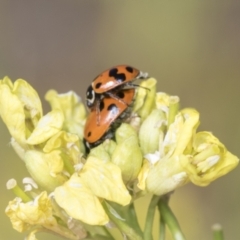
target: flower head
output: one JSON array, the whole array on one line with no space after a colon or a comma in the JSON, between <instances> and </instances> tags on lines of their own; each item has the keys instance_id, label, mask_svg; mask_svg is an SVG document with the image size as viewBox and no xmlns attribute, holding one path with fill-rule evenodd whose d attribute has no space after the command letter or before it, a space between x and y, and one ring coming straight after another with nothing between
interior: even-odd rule
<instances>
[{"instance_id":1,"label":"flower head","mask_svg":"<svg viewBox=\"0 0 240 240\"><path fill-rule=\"evenodd\" d=\"M89 235L95 235L103 238L107 236L104 226L110 226L112 220L120 228L124 235L139 239L137 232L133 231L134 225L125 214L124 207L130 206L137 197L150 193L161 196L170 192L190 181L199 186L205 186L235 168L239 161L237 157L230 153L222 143L209 132L198 132L199 120L199 114L196 110L191 108L179 109L179 98L162 92L156 93L156 79L152 78L142 81L136 93L130 117L121 122L114 131L114 138L106 140L86 154L83 139L83 131L87 115L84 105L76 93L71 91L64 94L59 94L51 89L45 96L51 106L52 110L43 116L41 102L35 90L25 81L20 79L12 83L10 79L6 77L0 82L0 114L12 137L11 144L24 163L34 183L34 187L29 186L29 181L25 180L27 185L25 193L12 179L8 184L8 188L13 190L17 198L9 202L6 213L17 231L31 231L27 239L36 239L35 234L39 231L49 230L70 239L82 239ZM133 228L128 230L127 223Z\"/></svg>"}]
</instances>

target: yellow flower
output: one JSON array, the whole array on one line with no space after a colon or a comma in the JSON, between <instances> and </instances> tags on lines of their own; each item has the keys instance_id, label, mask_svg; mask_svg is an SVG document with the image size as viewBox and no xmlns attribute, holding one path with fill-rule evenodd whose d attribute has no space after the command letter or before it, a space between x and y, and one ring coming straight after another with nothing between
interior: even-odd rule
<instances>
[{"instance_id":1,"label":"yellow flower","mask_svg":"<svg viewBox=\"0 0 240 240\"><path fill-rule=\"evenodd\" d=\"M182 164L189 175L190 180L195 184L201 186L205 186L220 177L226 174L236 167L239 162L238 158L229 152L221 142L209 132L198 132L193 140L193 152L188 158L182 159Z\"/></svg>"},{"instance_id":2,"label":"yellow flower","mask_svg":"<svg viewBox=\"0 0 240 240\"><path fill-rule=\"evenodd\" d=\"M36 145L42 143L48 139L62 129L64 118L60 110L54 110L42 117L42 109L41 102L35 90L25 81L21 79L16 80L13 84L9 78L5 77L4 79L0 81L0 113L3 120L9 129L10 133L17 143L25 149L29 149L29 145Z\"/></svg>"},{"instance_id":3,"label":"yellow flower","mask_svg":"<svg viewBox=\"0 0 240 240\"><path fill-rule=\"evenodd\" d=\"M49 102L53 110L57 110L55 109L61 110L64 116L64 123L63 130L67 131L68 132L77 134L80 138L82 141L83 137L83 130L85 122L86 115L86 111L84 105L81 100L81 99L77 94L72 91L67 92L69 93L62 94L58 94L55 90L52 90L48 91L45 97L48 102Z\"/></svg>"},{"instance_id":4,"label":"yellow flower","mask_svg":"<svg viewBox=\"0 0 240 240\"><path fill-rule=\"evenodd\" d=\"M25 81L21 79L16 80L13 84L9 78L6 77L2 80L0 80L0 114L4 122L8 128L11 135L20 145L25 146L26 144L26 140L31 134L33 130L36 126L39 120L42 116L42 111L41 102L35 90Z\"/></svg>"},{"instance_id":5,"label":"yellow flower","mask_svg":"<svg viewBox=\"0 0 240 240\"><path fill-rule=\"evenodd\" d=\"M20 198L16 198L12 201L10 201L8 207L7 207L5 212L10 219L12 223L14 229L20 232L22 232L31 229L31 227L35 225L39 225L43 226L47 228L50 228L57 225L57 223L54 217L53 218L51 203L50 199L48 197L46 192L42 192L41 194L32 201L25 203L22 202Z\"/></svg>"},{"instance_id":6,"label":"yellow flower","mask_svg":"<svg viewBox=\"0 0 240 240\"><path fill-rule=\"evenodd\" d=\"M68 215L91 225L104 225L110 221L102 206L99 198L101 198L118 203L122 205L126 205L130 203L131 197L122 181L120 169L115 165L113 163L100 160L94 157L89 157L87 161L79 175L75 174L63 185L55 189L54 193L56 201L68 214Z\"/></svg>"},{"instance_id":7,"label":"yellow flower","mask_svg":"<svg viewBox=\"0 0 240 240\"><path fill-rule=\"evenodd\" d=\"M19 232L30 231L26 239L33 240L37 239L35 235L38 232L42 232L46 231L46 229L58 234L68 239L77 240L82 239L86 237L86 232L83 228L79 227L77 233L72 232L71 230L64 226L58 223L55 217L56 216L60 217L53 207L52 202L53 201L47 194L45 190L35 197L34 200L26 202L22 202L21 198L17 197L12 201L10 201L5 211L6 215L10 218L13 228Z\"/></svg>"},{"instance_id":8,"label":"yellow flower","mask_svg":"<svg viewBox=\"0 0 240 240\"><path fill-rule=\"evenodd\" d=\"M175 120L170 126L165 136L160 132L159 145L159 149L154 153L149 153L145 155L145 161L142 169L140 173L138 178L139 180L138 187L143 190L147 189L146 190L157 195L162 195L167 193L185 184L189 181L189 177L185 170L181 164L180 158L187 158L184 154L188 151L189 145L191 145L192 138L194 134L199 123L199 115L197 111L193 109L185 109L176 115ZM157 120L160 122L163 120L161 114L157 115L159 119ZM140 139L140 141L144 141L144 139ZM148 119L144 120L148 122Z\"/></svg>"}]
</instances>

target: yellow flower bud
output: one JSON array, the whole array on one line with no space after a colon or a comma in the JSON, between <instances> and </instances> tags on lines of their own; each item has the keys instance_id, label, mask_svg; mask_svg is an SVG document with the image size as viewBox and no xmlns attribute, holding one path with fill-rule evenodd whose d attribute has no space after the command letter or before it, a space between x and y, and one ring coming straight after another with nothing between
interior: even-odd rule
<instances>
[{"instance_id":1,"label":"yellow flower bud","mask_svg":"<svg viewBox=\"0 0 240 240\"><path fill-rule=\"evenodd\" d=\"M99 159L101 159L101 160L106 162L111 161L111 156L107 150L106 148L106 144L103 143L92 149L91 150L88 156L91 157L89 156L95 157ZM110 142L113 142L115 146L116 144L112 141ZM109 141L108 139L107 141Z\"/></svg>"},{"instance_id":2,"label":"yellow flower bud","mask_svg":"<svg viewBox=\"0 0 240 240\"><path fill-rule=\"evenodd\" d=\"M61 110L64 116L64 123L63 130L65 130L71 133L73 133L77 134L80 138L81 139L83 139L83 130L85 122L86 115L86 111L81 99L75 92L71 91L68 92L64 94L58 94L55 90L51 90L46 93L45 98L50 104L53 110L56 109Z\"/></svg>"},{"instance_id":3,"label":"yellow flower bud","mask_svg":"<svg viewBox=\"0 0 240 240\"><path fill-rule=\"evenodd\" d=\"M166 124L166 116L161 110L155 109L151 112L151 113L143 122L140 128L139 133L139 138L141 149L144 155L148 153L153 153L158 150L160 138L164 137L163 136L163 132L165 128Z\"/></svg>"},{"instance_id":4,"label":"yellow flower bud","mask_svg":"<svg viewBox=\"0 0 240 240\"><path fill-rule=\"evenodd\" d=\"M166 157L159 160L154 166L150 166L146 180L146 189L147 191L160 196L172 191L181 186L187 183L189 180L187 173L184 170L179 161L179 157L177 156L172 156L174 157L166 158Z\"/></svg>"},{"instance_id":5,"label":"yellow flower bud","mask_svg":"<svg viewBox=\"0 0 240 240\"><path fill-rule=\"evenodd\" d=\"M25 146L26 139L32 131L41 117L42 115L42 109L40 100L36 92L25 80L19 79L12 85L11 80L6 77L0 81L0 113L2 118L4 122L7 126L9 131L12 136L20 145Z\"/></svg>"},{"instance_id":6,"label":"yellow flower bud","mask_svg":"<svg viewBox=\"0 0 240 240\"><path fill-rule=\"evenodd\" d=\"M141 150L139 146L137 134L133 127L132 128L129 124L123 123L117 130L115 135L116 139L117 145L112 154L112 162L118 166L119 166L122 172L122 176L125 183L130 182L136 179L141 167L142 163L142 155Z\"/></svg>"},{"instance_id":7,"label":"yellow flower bud","mask_svg":"<svg viewBox=\"0 0 240 240\"><path fill-rule=\"evenodd\" d=\"M32 177L36 182L36 183L44 189L50 192L54 190L57 186L59 186L65 182L67 180L65 176L62 175L63 166L63 162L60 155L60 151L55 150L49 153L45 153L38 151L34 150L30 150L25 153L24 160L28 171Z\"/></svg>"},{"instance_id":8,"label":"yellow flower bud","mask_svg":"<svg viewBox=\"0 0 240 240\"><path fill-rule=\"evenodd\" d=\"M153 109L155 105L156 84L157 83L156 79L152 78L147 79L149 80L142 81L139 88L138 89L135 101L134 100L133 112L135 112L144 120L149 114Z\"/></svg>"}]
</instances>

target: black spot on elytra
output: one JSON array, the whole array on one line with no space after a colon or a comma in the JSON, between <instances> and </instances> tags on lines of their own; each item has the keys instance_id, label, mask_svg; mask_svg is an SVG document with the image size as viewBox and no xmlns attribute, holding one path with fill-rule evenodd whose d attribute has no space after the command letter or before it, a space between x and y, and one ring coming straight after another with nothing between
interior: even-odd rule
<instances>
[{"instance_id":1,"label":"black spot on elytra","mask_svg":"<svg viewBox=\"0 0 240 240\"><path fill-rule=\"evenodd\" d=\"M110 104L107 109L109 111L114 115L118 114L119 110L117 106L115 105L117 104Z\"/></svg>"},{"instance_id":2,"label":"black spot on elytra","mask_svg":"<svg viewBox=\"0 0 240 240\"><path fill-rule=\"evenodd\" d=\"M129 66L127 66L126 69L128 72L133 73L133 68Z\"/></svg>"},{"instance_id":3,"label":"black spot on elytra","mask_svg":"<svg viewBox=\"0 0 240 240\"><path fill-rule=\"evenodd\" d=\"M124 73L118 73L118 69L116 68L112 68L114 69L109 70L109 77L113 77L119 82L124 82L126 79L126 77Z\"/></svg>"},{"instance_id":4,"label":"black spot on elytra","mask_svg":"<svg viewBox=\"0 0 240 240\"><path fill-rule=\"evenodd\" d=\"M103 101L101 101L99 107L100 112L104 109L104 105L105 106Z\"/></svg>"},{"instance_id":5,"label":"black spot on elytra","mask_svg":"<svg viewBox=\"0 0 240 240\"><path fill-rule=\"evenodd\" d=\"M102 83L100 83L100 82L95 85L95 86L97 89L101 87Z\"/></svg>"},{"instance_id":6,"label":"black spot on elytra","mask_svg":"<svg viewBox=\"0 0 240 240\"><path fill-rule=\"evenodd\" d=\"M91 132L92 131L88 132L87 136L90 137L91 136Z\"/></svg>"},{"instance_id":7,"label":"black spot on elytra","mask_svg":"<svg viewBox=\"0 0 240 240\"><path fill-rule=\"evenodd\" d=\"M123 99L125 95L123 91L120 91L116 93L116 96L119 98Z\"/></svg>"}]
</instances>

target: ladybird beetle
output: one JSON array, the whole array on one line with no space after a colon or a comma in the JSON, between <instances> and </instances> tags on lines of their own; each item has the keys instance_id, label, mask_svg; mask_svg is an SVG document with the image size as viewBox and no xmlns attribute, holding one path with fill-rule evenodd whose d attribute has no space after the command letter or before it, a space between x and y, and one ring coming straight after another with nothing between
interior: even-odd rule
<instances>
[{"instance_id":1,"label":"ladybird beetle","mask_svg":"<svg viewBox=\"0 0 240 240\"><path fill-rule=\"evenodd\" d=\"M84 139L87 150L98 145L108 138L112 138L114 135L114 129L116 129L123 120L129 117L131 108L130 106L133 101L135 94L135 87L130 89L121 89L117 91L114 91L114 94L120 99L124 101L124 102L118 100L118 99L107 96L100 100L99 108L100 122L98 125L97 120L98 114L95 108L92 108L85 125L84 134Z\"/></svg>"},{"instance_id":2,"label":"ladybird beetle","mask_svg":"<svg viewBox=\"0 0 240 240\"><path fill-rule=\"evenodd\" d=\"M121 99L119 99L117 95L115 95L112 91L117 88L133 88L139 86L134 84L131 82L137 79L143 79L148 77L148 74L141 71L133 67L126 65L119 65L104 71L93 80L91 85L88 88L86 94L86 103L88 108L90 109L105 96L110 96L117 99L121 101Z\"/></svg>"}]
</instances>

